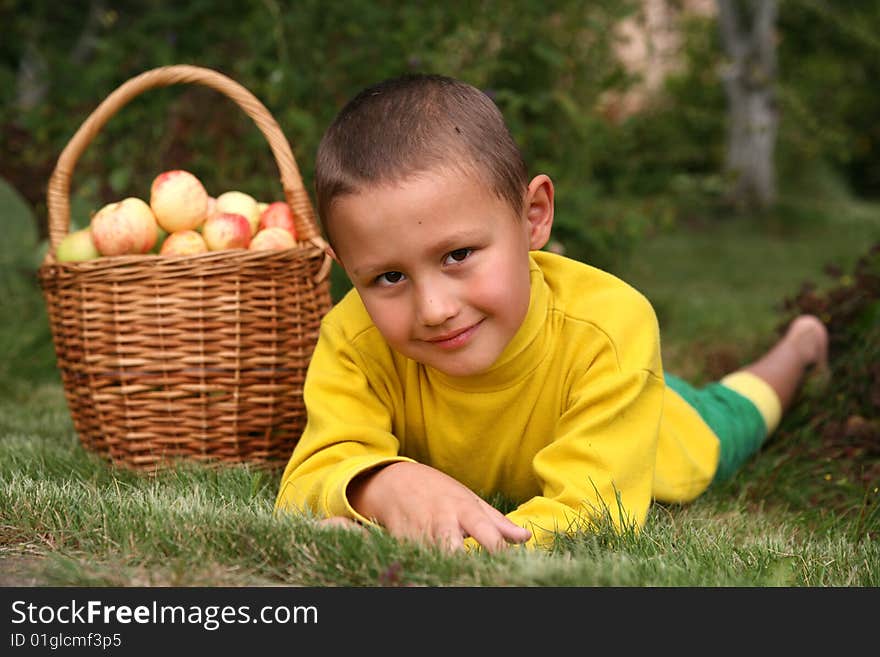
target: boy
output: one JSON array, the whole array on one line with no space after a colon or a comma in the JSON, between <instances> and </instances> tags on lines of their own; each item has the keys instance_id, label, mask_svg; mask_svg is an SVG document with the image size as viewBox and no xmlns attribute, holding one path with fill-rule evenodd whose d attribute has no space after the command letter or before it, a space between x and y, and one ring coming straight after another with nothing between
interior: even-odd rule
<instances>
[{"instance_id":1,"label":"boy","mask_svg":"<svg viewBox=\"0 0 880 657\"><path fill-rule=\"evenodd\" d=\"M334 256L355 287L325 317L303 390L309 421L282 477L275 509L313 512L333 523L378 523L394 535L456 549L477 544L492 552L509 544L548 545L556 533L587 529L604 519L620 530L640 527L652 500L686 502L703 493L713 480L728 476L757 450L791 402L808 367L824 363L827 346L826 328L814 316L797 317L781 341L754 365L700 391L662 371L657 320L645 297L611 274L542 250L549 238L554 214L554 187L548 175L528 177L521 156L495 104L476 88L444 76L420 75L391 79L361 92L344 107L322 139L316 161L316 205ZM505 516L482 499L498 493L520 505Z\"/></svg>"}]
</instances>

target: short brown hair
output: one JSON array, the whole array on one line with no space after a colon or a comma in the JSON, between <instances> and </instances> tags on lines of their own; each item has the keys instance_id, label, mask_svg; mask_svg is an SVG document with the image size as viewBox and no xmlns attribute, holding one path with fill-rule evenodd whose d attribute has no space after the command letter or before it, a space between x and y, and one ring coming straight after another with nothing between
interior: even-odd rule
<instances>
[{"instance_id":1,"label":"short brown hair","mask_svg":"<svg viewBox=\"0 0 880 657\"><path fill-rule=\"evenodd\" d=\"M322 137L316 157L315 186L318 210L326 232L329 209L335 198L358 191L362 186L396 182L433 168L461 168L475 173L518 213L522 210L523 197L528 184L526 167L519 149L512 137L499 109L485 93L469 84L445 76L429 74L411 74L383 81L360 92L345 105Z\"/></svg>"}]
</instances>

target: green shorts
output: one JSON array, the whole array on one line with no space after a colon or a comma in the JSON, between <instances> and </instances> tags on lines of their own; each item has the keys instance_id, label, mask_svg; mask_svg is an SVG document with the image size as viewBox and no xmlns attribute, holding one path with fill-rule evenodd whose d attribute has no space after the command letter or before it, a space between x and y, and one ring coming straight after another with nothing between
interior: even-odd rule
<instances>
[{"instance_id":1,"label":"green shorts","mask_svg":"<svg viewBox=\"0 0 880 657\"><path fill-rule=\"evenodd\" d=\"M692 406L717 437L720 444L719 464L712 482L723 481L733 475L760 448L768 434L768 428L764 417L755 404L748 398L721 383L714 382L698 389L675 375L664 373L666 384Z\"/></svg>"}]
</instances>

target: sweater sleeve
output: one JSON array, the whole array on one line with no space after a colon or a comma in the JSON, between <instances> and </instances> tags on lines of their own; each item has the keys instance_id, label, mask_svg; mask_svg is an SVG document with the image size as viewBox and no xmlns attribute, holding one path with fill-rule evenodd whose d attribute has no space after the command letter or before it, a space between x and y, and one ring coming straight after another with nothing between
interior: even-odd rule
<instances>
[{"instance_id":1,"label":"sweater sleeve","mask_svg":"<svg viewBox=\"0 0 880 657\"><path fill-rule=\"evenodd\" d=\"M553 440L535 454L532 465L542 493L526 501L508 515L512 521L533 531L530 547L551 543L555 533L567 533L611 525L618 531L637 530L644 523L651 500L657 447L664 395L664 387L659 351L659 332L653 310L646 302L630 324L622 342L606 336L588 364L572 380L567 399L556 425Z\"/></svg>"},{"instance_id":2,"label":"sweater sleeve","mask_svg":"<svg viewBox=\"0 0 880 657\"><path fill-rule=\"evenodd\" d=\"M357 475L378 466L394 462L412 460L399 455L399 442L391 432L391 402L389 396L394 392L382 383L391 377L368 376L366 364L348 340L337 330L324 323L310 363L304 386L304 400L308 413L306 426L283 473L275 505L276 511L287 510L312 513L321 516L347 516L365 523L369 522L350 505L346 495L347 486Z\"/></svg>"}]
</instances>

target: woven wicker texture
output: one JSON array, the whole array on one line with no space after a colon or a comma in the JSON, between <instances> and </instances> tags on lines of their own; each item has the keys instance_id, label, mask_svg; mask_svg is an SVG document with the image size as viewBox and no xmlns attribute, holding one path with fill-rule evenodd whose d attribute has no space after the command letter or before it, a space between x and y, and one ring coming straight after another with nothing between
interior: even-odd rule
<instances>
[{"instance_id":1,"label":"woven wicker texture","mask_svg":"<svg viewBox=\"0 0 880 657\"><path fill-rule=\"evenodd\" d=\"M328 278L330 260L314 219L314 212L287 140L266 108L250 92L217 71L191 66L171 66L150 70L124 83L95 109L63 150L48 186L50 247L39 273L66 399L82 445L121 466L154 471L183 459L215 464L248 462L272 467L286 463L306 421L301 390L322 317L331 307ZM277 164L285 196L297 220L298 246L282 251L227 250L191 256L117 256L82 262L56 263L55 250L70 228L69 193L71 176L77 160L108 119L133 98L151 88L189 83L211 87L236 102L254 121L267 140Z\"/></svg>"}]
</instances>

